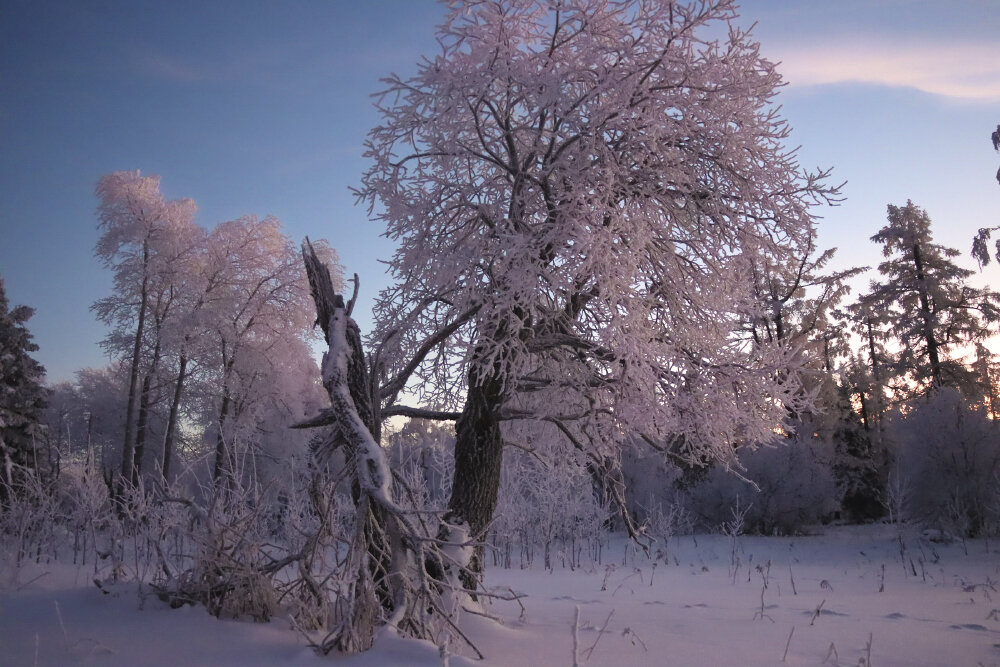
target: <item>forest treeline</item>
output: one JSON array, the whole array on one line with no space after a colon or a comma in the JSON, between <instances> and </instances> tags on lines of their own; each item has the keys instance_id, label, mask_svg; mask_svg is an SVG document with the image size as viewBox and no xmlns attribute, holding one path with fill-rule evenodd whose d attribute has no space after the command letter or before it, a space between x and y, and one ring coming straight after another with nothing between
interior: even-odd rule
<instances>
[{"instance_id":1,"label":"forest treeline","mask_svg":"<svg viewBox=\"0 0 1000 667\"><path fill-rule=\"evenodd\" d=\"M994 332L1000 298L995 292L968 284L973 272L954 263L960 252L934 243L928 213L909 202L888 208L888 221L872 238L886 254L867 290L851 299L846 282L864 270L827 271L833 250L802 255L790 281L773 276L766 264L755 268L753 285L766 316L746 324L755 341L786 341L806 360L809 408L781 424L782 435L771 442L739 443L735 467L683 461L669 450L684 445L679 438L656 451L637 441L625 448L618 462L630 511L642 523L651 526L673 511L689 529L714 530L726 524L739 500L747 531L789 533L835 517L856 521L905 517L968 535L996 532L998 501L993 492L1000 466L996 432L1000 365L985 343ZM101 237L96 253L115 277L115 291L92 308L111 331L102 343L114 363L104 368L79 370L75 381L46 385L27 326L31 308L3 306L4 379L4 499L17 487L18 469L55 485L64 469L92 465L113 493L120 484L167 487L179 476L188 475L188 483L259 485L309 466L308 435L289 427L322 410L326 401L313 349L315 315L300 253L276 219L249 216L206 230L193 223L193 201L164 202L157 178L126 171L104 177L98 186ZM542 467L532 474L505 471L504 482L536 478L536 488L502 494L501 505L533 497L541 487L556 488L559 477L600 505L602 485L586 467L542 465L536 452L562 436L554 425L510 424L504 435L513 461ZM423 460L421 474L440 502L450 482L454 430L418 419L386 432L386 443L403 461ZM532 524L524 507L539 505L535 499L504 512L506 522ZM317 244L340 285L342 272L335 251L324 244Z\"/></svg>"}]
</instances>

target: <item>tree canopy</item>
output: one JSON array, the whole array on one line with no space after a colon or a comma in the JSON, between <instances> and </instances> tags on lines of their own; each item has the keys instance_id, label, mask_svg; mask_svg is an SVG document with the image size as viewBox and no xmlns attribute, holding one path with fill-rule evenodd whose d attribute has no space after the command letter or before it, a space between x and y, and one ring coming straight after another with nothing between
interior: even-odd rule
<instances>
[{"instance_id":1,"label":"tree canopy","mask_svg":"<svg viewBox=\"0 0 1000 667\"><path fill-rule=\"evenodd\" d=\"M411 359L420 358L414 393L434 408L462 408L464 392L487 387L494 406L565 424L570 439L600 432L593 442L617 443L625 431L684 443L684 456L730 459L736 442L767 439L798 390L792 350L782 343L753 344L748 325L768 315L750 287L755 266L766 265L776 273L791 272L814 238L811 205L836 195L821 173L806 173L783 143L789 131L773 104L781 78L748 34L732 26L720 41L711 35L736 15L732 1L696 3L516 0L456 3L438 34L442 52L424 61L413 78L390 77L379 105L383 122L369 133L368 156L372 160L358 193L399 246L390 266L397 282L383 293L377 307L379 360L390 376L409 373Z\"/></svg>"}]
</instances>

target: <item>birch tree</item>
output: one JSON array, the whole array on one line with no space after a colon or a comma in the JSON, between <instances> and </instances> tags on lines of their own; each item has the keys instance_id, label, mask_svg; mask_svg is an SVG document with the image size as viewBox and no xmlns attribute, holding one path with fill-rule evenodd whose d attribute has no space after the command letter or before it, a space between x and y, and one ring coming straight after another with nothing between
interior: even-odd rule
<instances>
[{"instance_id":1,"label":"birch tree","mask_svg":"<svg viewBox=\"0 0 1000 667\"><path fill-rule=\"evenodd\" d=\"M238 438L240 428L253 428L252 420L241 422L241 417L251 417L254 400L267 393L267 384L274 380L276 364L288 362L288 350L309 355L304 345L295 346L291 339L304 340L314 320L309 288L299 253L282 231L280 221L272 217L258 219L253 215L217 225L208 240L205 268L213 274L206 286L206 324L210 329L211 348L202 363L209 366L209 406L216 444L213 477L218 485L233 475L234 440ZM326 245L326 259L339 271L335 253Z\"/></svg>"},{"instance_id":2,"label":"birch tree","mask_svg":"<svg viewBox=\"0 0 1000 667\"><path fill-rule=\"evenodd\" d=\"M390 266L395 280L376 305L375 369L385 377L379 392L382 413L456 418L455 478L444 524L481 539L495 510L503 451L502 420L540 420L556 425L567 447L583 452L610 479L625 437L637 434L652 446L694 462L717 460L732 465L737 444L767 441L802 396L794 351L780 341L754 342L748 324L767 316L751 288L753 267L766 261L780 276L804 256L814 230L811 206L836 196L822 173L804 171L784 144L789 131L773 102L782 79L748 34L732 25L736 5L726 0L688 3L593 0L455 2L438 33L441 52L423 61L413 78L389 77L378 105L383 120L369 135L366 154L371 161L357 194L399 246ZM407 385L420 405L395 405Z\"/></svg>"},{"instance_id":3,"label":"birch tree","mask_svg":"<svg viewBox=\"0 0 1000 667\"><path fill-rule=\"evenodd\" d=\"M141 457L136 456L137 443L141 451L145 436L144 428L137 429L138 412L148 415L150 385L158 363L160 351L158 332L166 315L164 298L168 298L172 262L183 250L177 242L185 237L184 230L193 226L194 202L188 199L167 202L161 193L159 176L142 176L139 171L129 172L120 171L102 177L97 186L99 226L103 233L94 251L105 266L114 272L114 290L112 295L96 302L93 307L100 320L114 327L103 343L109 352L124 359L129 369L128 404L126 409L120 475L125 482L136 484L141 468ZM151 351L144 359L144 345L149 343L150 328L154 329ZM140 391L140 381L143 368L147 371ZM146 408L137 411L137 402ZM155 303L156 313L150 316ZM147 323L153 319L153 328Z\"/></svg>"}]
</instances>

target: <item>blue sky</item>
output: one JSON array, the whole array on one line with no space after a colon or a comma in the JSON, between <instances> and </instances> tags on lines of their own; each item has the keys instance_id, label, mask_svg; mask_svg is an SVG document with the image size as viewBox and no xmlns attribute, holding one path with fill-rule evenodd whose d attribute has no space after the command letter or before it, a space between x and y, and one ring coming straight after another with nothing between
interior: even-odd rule
<instances>
[{"instance_id":1,"label":"blue sky","mask_svg":"<svg viewBox=\"0 0 1000 667\"><path fill-rule=\"evenodd\" d=\"M93 189L100 175L129 168L160 175L167 198L191 197L199 204L198 221L206 227L249 213L278 215L294 239L326 237L338 249L348 271L362 275L361 315L385 280L382 264L393 250L349 192L366 165L360 154L366 131L377 121L369 99L384 74L411 72L421 55L435 51L434 28L445 10L432 0L300 1L124 1L0 0L0 270L12 302L37 308L30 325L51 381L69 380L76 369L106 364L97 345L104 333L88 306L109 292L112 281L91 253L97 236ZM994 178L1000 159L988 139L1000 120L1000 11L992 0L959 0L949 3L903 0L840 1L746 0L740 24L757 23L754 33L766 57L779 61L789 84L779 97L805 167L833 167L835 182L847 181L843 205L821 212L821 244L838 247L838 266L878 263L880 250L867 240L884 223L886 203L903 204L908 197L930 212L937 241L963 250L966 265L972 236L979 227L1000 224L1000 188ZM976 278L1000 286L1000 269L993 265Z\"/></svg>"}]
</instances>

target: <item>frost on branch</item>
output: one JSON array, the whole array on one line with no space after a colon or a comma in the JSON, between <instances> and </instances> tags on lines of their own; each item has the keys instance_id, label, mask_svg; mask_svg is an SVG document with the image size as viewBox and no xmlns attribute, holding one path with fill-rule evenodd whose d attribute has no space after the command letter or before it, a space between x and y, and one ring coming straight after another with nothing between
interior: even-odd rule
<instances>
[{"instance_id":1,"label":"frost on branch","mask_svg":"<svg viewBox=\"0 0 1000 667\"><path fill-rule=\"evenodd\" d=\"M559 428L565 449L583 452L613 494L622 444L638 438L667 455L698 464L716 461L738 468L737 447L770 440L781 425L808 402L799 376L804 352L792 341L755 338L755 329L773 313L754 291L754 270L766 265L775 281L791 285L815 235L811 206L837 200L837 190L824 182L828 172L808 173L784 145L789 131L773 103L781 78L748 34L730 25L737 7L726 0L693 3L512 0L497 2L457 2L437 35L443 48L408 79L390 77L379 104L383 122L369 133L367 157L372 161L357 193L399 246L391 265L396 283L382 294L376 309L378 356L386 374L411 376L413 392L429 409L457 412L456 473L449 516L464 519L477 539L493 517L503 448L500 421L547 421ZM471 316L428 351L422 346L471 312ZM422 361L408 372L416 351L424 349ZM721 41L710 36L730 27Z\"/></svg>"},{"instance_id":2,"label":"frost on branch","mask_svg":"<svg viewBox=\"0 0 1000 667\"><path fill-rule=\"evenodd\" d=\"M352 476L352 491L357 517L342 576L345 586L335 593L327 637L317 644L324 653L334 649L351 653L369 649L380 626L418 637L436 639L442 628L464 638L451 619L451 604L446 603L453 593L462 591L452 559L461 556L466 543L444 543L437 539L421 519L401 508L393 498L393 473L384 450L374 436L379 430L374 387L369 381L359 333L341 294L335 292L327 271L307 240L303 245L303 254L318 318L329 346L322 363L322 379L332 406L319 418L299 426L330 425L332 433L316 449L318 482L322 480L323 463L329 460L334 450L343 447ZM315 588L315 576L303 570L303 579ZM317 540L313 548L321 547L322 540Z\"/></svg>"}]
</instances>

